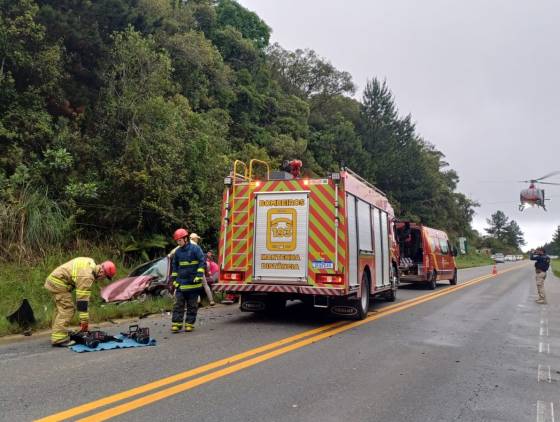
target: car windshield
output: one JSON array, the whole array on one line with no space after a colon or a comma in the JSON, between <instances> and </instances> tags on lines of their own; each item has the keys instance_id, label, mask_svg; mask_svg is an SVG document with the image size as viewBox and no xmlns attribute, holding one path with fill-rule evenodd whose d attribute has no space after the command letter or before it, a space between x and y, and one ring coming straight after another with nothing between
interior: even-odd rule
<instances>
[{"instance_id":1,"label":"car windshield","mask_svg":"<svg viewBox=\"0 0 560 422\"><path fill-rule=\"evenodd\" d=\"M161 258L161 259L144 264L132 271L129 276L134 277L145 275L149 275L154 276L158 278L162 278L166 277L168 269L168 258L166 257Z\"/></svg>"}]
</instances>

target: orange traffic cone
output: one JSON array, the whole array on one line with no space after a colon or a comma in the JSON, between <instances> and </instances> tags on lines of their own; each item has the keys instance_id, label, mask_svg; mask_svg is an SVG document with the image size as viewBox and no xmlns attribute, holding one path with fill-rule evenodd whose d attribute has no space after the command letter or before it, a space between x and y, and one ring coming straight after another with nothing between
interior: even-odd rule
<instances>
[{"instance_id":1,"label":"orange traffic cone","mask_svg":"<svg viewBox=\"0 0 560 422\"><path fill-rule=\"evenodd\" d=\"M497 275L498 273L497 269L495 264L494 263L492 271L492 275Z\"/></svg>"}]
</instances>

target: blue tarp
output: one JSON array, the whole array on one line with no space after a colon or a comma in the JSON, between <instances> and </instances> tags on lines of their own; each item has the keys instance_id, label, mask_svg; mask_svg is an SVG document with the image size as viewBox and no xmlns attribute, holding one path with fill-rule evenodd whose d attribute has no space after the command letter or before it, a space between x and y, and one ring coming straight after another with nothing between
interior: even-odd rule
<instances>
[{"instance_id":1,"label":"blue tarp","mask_svg":"<svg viewBox=\"0 0 560 422\"><path fill-rule=\"evenodd\" d=\"M156 339L150 338L149 344L141 344L131 339L125 337L120 334L114 337L122 339L122 342L113 341L101 343L95 348L91 348L81 344L77 344L70 347L71 350L78 353L87 352L91 352L107 350L123 348L141 347L148 346L156 346Z\"/></svg>"}]
</instances>

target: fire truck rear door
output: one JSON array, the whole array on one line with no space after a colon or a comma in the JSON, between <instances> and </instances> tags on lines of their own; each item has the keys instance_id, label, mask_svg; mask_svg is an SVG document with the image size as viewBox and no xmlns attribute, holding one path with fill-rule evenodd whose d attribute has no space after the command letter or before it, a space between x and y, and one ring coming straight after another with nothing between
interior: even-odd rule
<instances>
[{"instance_id":1,"label":"fire truck rear door","mask_svg":"<svg viewBox=\"0 0 560 422\"><path fill-rule=\"evenodd\" d=\"M308 222L309 196L307 192L271 192L267 193L258 193L256 197L255 233L254 246L254 283L307 283L308 239Z\"/></svg>"}]
</instances>

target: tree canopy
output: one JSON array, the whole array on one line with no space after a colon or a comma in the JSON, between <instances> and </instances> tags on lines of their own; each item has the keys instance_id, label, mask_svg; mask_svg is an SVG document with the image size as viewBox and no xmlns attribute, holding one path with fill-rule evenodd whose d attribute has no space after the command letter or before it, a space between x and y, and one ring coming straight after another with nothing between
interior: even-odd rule
<instances>
[{"instance_id":1,"label":"tree canopy","mask_svg":"<svg viewBox=\"0 0 560 422\"><path fill-rule=\"evenodd\" d=\"M285 159L302 158L307 175L321 175L346 165L381 187L389 196L399 216L450 231L451 235L468 235L475 203L456 190L459 175L446 164L444 155L417 133L412 116L401 116L388 84L372 75L359 101L351 75L310 49L290 51L269 43L271 30L262 19L233 0L98 0L90 3L77 0L0 0L0 201L0 238L15 239L17 229L29 230L30 218L16 219L30 195L41 195L67 236L108 237L125 233L138 239L170 232L179 225L187 225L214 246L219 226L222 181L233 159L262 158L277 166ZM12 233L3 222L18 221ZM12 253L7 242L0 246L7 256ZM62 242L58 235L51 241Z\"/></svg>"},{"instance_id":2,"label":"tree canopy","mask_svg":"<svg viewBox=\"0 0 560 422\"><path fill-rule=\"evenodd\" d=\"M520 251L521 246L525 245L524 235L518 223L514 220L510 220L503 211L498 210L487 219L487 223L489 227L484 230L489 234L484 240L486 245L496 252L516 252Z\"/></svg>"}]
</instances>

